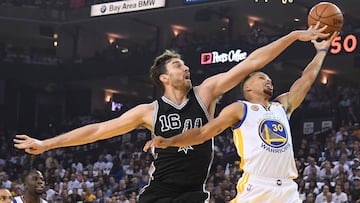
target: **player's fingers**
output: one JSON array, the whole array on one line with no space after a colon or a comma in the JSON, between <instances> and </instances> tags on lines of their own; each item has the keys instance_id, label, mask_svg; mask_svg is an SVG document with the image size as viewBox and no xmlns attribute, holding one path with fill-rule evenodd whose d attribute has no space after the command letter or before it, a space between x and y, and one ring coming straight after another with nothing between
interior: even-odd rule
<instances>
[{"instance_id":1,"label":"player's fingers","mask_svg":"<svg viewBox=\"0 0 360 203\"><path fill-rule=\"evenodd\" d=\"M335 31L330 38L331 41L333 41L335 37L337 37L339 33L340 32Z\"/></svg>"},{"instance_id":2,"label":"player's fingers","mask_svg":"<svg viewBox=\"0 0 360 203\"><path fill-rule=\"evenodd\" d=\"M26 148L25 151L27 153L37 155L35 154L39 154L37 151L31 148Z\"/></svg>"},{"instance_id":3,"label":"player's fingers","mask_svg":"<svg viewBox=\"0 0 360 203\"><path fill-rule=\"evenodd\" d=\"M317 21L317 22L314 26L313 28L316 29L318 29L320 25L320 21Z\"/></svg>"},{"instance_id":4,"label":"player's fingers","mask_svg":"<svg viewBox=\"0 0 360 203\"><path fill-rule=\"evenodd\" d=\"M326 25L318 29L319 33L320 32L326 31L324 30L329 26Z\"/></svg>"},{"instance_id":5,"label":"player's fingers","mask_svg":"<svg viewBox=\"0 0 360 203\"><path fill-rule=\"evenodd\" d=\"M28 139L30 138L30 137L26 135L16 135L15 138L21 139L25 139L23 140Z\"/></svg>"},{"instance_id":6,"label":"player's fingers","mask_svg":"<svg viewBox=\"0 0 360 203\"><path fill-rule=\"evenodd\" d=\"M18 139L14 138L13 141L15 143L19 143L17 144L21 143L24 143L26 141L22 139Z\"/></svg>"},{"instance_id":7,"label":"player's fingers","mask_svg":"<svg viewBox=\"0 0 360 203\"><path fill-rule=\"evenodd\" d=\"M320 33L316 36L319 38L323 38L322 39L328 38L330 34L328 33Z\"/></svg>"},{"instance_id":8,"label":"player's fingers","mask_svg":"<svg viewBox=\"0 0 360 203\"><path fill-rule=\"evenodd\" d=\"M147 152L151 146L151 142L153 142L151 140L149 141L144 145L143 150L145 152Z\"/></svg>"},{"instance_id":9,"label":"player's fingers","mask_svg":"<svg viewBox=\"0 0 360 203\"><path fill-rule=\"evenodd\" d=\"M21 143L23 142L14 144L14 148L15 147L19 149L25 149L29 148L29 145L25 143Z\"/></svg>"}]
</instances>

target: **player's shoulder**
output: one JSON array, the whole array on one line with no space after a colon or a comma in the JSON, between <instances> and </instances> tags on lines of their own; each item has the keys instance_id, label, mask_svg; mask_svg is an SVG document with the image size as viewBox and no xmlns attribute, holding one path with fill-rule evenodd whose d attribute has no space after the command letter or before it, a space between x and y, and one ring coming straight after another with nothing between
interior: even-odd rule
<instances>
[{"instance_id":1,"label":"player's shoulder","mask_svg":"<svg viewBox=\"0 0 360 203\"><path fill-rule=\"evenodd\" d=\"M141 104L135 107L136 108L140 110L143 110L150 111L154 110L156 105L157 105L157 101L152 101L154 102Z\"/></svg>"},{"instance_id":2,"label":"player's shoulder","mask_svg":"<svg viewBox=\"0 0 360 203\"><path fill-rule=\"evenodd\" d=\"M271 101L270 104L273 106L280 107L284 107L284 106L281 101L277 100L273 100L275 101Z\"/></svg>"},{"instance_id":3,"label":"player's shoulder","mask_svg":"<svg viewBox=\"0 0 360 203\"><path fill-rule=\"evenodd\" d=\"M230 104L226 107L223 109L227 109L229 111L236 112L243 111L245 106L246 106L246 102L245 104L244 101L238 100Z\"/></svg>"},{"instance_id":4,"label":"player's shoulder","mask_svg":"<svg viewBox=\"0 0 360 203\"><path fill-rule=\"evenodd\" d=\"M13 203L24 203L21 197L22 196L15 196L13 199Z\"/></svg>"}]
</instances>

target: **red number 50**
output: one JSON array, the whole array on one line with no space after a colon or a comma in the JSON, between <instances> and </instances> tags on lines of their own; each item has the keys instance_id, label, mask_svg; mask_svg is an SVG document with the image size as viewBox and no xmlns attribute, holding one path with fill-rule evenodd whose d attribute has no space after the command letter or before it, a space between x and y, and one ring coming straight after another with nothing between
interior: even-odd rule
<instances>
[{"instance_id":1,"label":"red number 50","mask_svg":"<svg viewBox=\"0 0 360 203\"><path fill-rule=\"evenodd\" d=\"M343 41L343 43L341 43L341 36L338 36L333 40L331 45L332 47L330 51L333 54L338 54L342 49L343 48L345 52L350 53L354 51L357 47L357 39L355 35L349 34L350 35L346 35Z\"/></svg>"}]
</instances>

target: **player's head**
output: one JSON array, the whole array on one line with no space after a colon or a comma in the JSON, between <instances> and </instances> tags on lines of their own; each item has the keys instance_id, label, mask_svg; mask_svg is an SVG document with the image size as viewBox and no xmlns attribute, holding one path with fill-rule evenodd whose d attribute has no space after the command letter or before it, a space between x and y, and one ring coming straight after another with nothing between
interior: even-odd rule
<instances>
[{"instance_id":1,"label":"player's head","mask_svg":"<svg viewBox=\"0 0 360 203\"><path fill-rule=\"evenodd\" d=\"M167 73L166 65L170 62L171 59L181 59L181 56L177 53L173 51L169 50L166 50L164 53L159 56L155 58L154 62L150 69L150 76L152 81L156 86L162 88L160 89L164 90L164 86L161 80L160 79L160 75Z\"/></svg>"},{"instance_id":2,"label":"player's head","mask_svg":"<svg viewBox=\"0 0 360 203\"><path fill-rule=\"evenodd\" d=\"M245 99L249 99L249 97L253 94L257 95L261 94L269 98L273 95L273 88L272 81L268 75L263 72L254 72L250 74L243 80L242 86L243 94Z\"/></svg>"},{"instance_id":3,"label":"player's head","mask_svg":"<svg viewBox=\"0 0 360 203\"><path fill-rule=\"evenodd\" d=\"M0 203L11 203L13 202L13 198L9 190L5 188L0 188Z\"/></svg>"},{"instance_id":4,"label":"player's head","mask_svg":"<svg viewBox=\"0 0 360 203\"><path fill-rule=\"evenodd\" d=\"M42 195L45 189L45 183L44 178L41 172L37 170L31 170L25 178L24 187L26 192L27 192L34 195Z\"/></svg>"}]
</instances>

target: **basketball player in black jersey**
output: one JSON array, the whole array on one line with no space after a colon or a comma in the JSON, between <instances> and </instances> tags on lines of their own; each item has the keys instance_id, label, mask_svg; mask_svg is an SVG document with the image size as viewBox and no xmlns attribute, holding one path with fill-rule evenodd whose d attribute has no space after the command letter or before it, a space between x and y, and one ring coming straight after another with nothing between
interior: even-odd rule
<instances>
[{"instance_id":1,"label":"basketball player in black jersey","mask_svg":"<svg viewBox=\"0 0 360 203\"><path fill-rule=\"evenodd\" d=\"M119 117L111 120L82 127L52 138L41 141L25 135L17 135L14 141L17 148L22 149L31 154L39 154L51 149L85 144L124 134L141 126L146 128L156 135L171 137L190 128L199 127L207 123L214 115L216 101L220 96L234 87L245 77L250 73L263 67L270 62L296 40L307 41L319 38L325 38L329 34L321 34L325 27L320 29L318 25L313 28L295 31L251 53L247 58L226 72L218 74L207 79L198 86L192 88L189 69L179 55L171 51L166 51L155 59L150 71L151 80L163 90L163 96L151 103L138 105L123 114ZM205 189L206 180L212 160L213 141L210 140L200 145L183 147L179 148L157 149L153 151L154 161L150 170L150 183L140 192L139 203L169 203L173 202L194 203L206 202L209 198L209 194Z\"/></svg>"}]
</instances>

